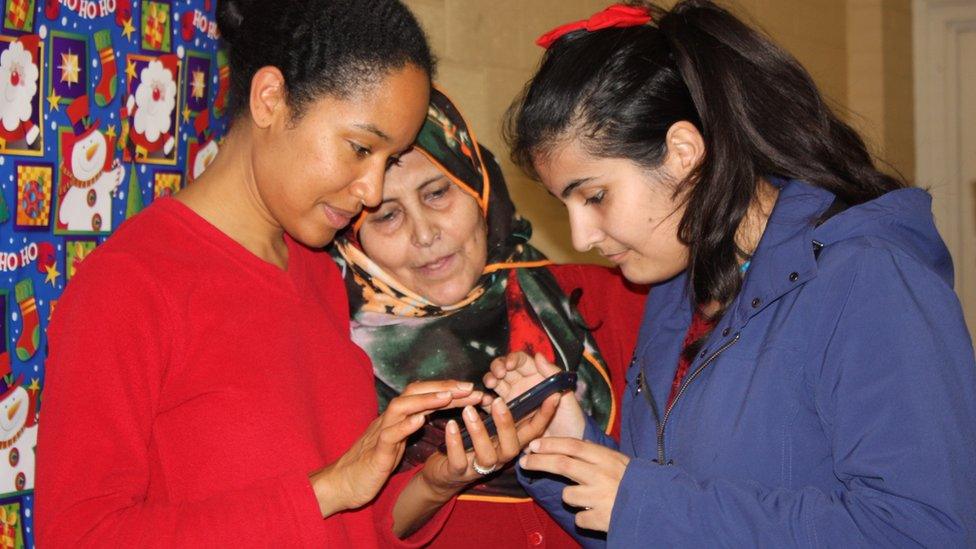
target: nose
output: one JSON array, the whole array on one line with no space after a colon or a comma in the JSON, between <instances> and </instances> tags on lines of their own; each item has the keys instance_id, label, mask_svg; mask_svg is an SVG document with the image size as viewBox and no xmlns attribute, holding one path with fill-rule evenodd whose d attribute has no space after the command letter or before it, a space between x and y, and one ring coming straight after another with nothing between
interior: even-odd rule
<instances>
[{"instance_id":1,"label":"nose","mask_svg":"<svg viewBox=\"0 0 976 549\"><path fill-rule=\"evenodd\" d=\"M414 216L412 223L412 241L415 246L424 248L429 247L440 238L441 231L437 223L427 219L424 215Z\"/></svg>"},{"instance_id":2,"label":"nose","mask_svg":"<svg viewBox=\"0 0 976 549\"><path fill-rule=\"evenodd\" d=\"M570 224L573 247L580 252L586 252L593 248L596 244L603 240L604 234L597 225L583 216L570 212Z\"/></svg>"},{"instance_id":3,"label":"nose","mask_svg":"<svg viewBox=\"0 0 976 549\"><path fill-rule=\"evenodd\" d=\"M7 412L8 421L12 421L19 408L21 404L21 401L16 401L10 408Z\"/></svg>"},{"instance_id":4,"label":"nose","mask_svg":"<svg viewBox=\"0 0 976 549\"><path fill-rule=\"evenodd\" d=\"M350 187L350 192L354 196L361 202L364 207L369 208L376 207L381 203L385 173L385 169L379 169L371 168L361 177L354 182Z\"/></svg>"}]
</instances>

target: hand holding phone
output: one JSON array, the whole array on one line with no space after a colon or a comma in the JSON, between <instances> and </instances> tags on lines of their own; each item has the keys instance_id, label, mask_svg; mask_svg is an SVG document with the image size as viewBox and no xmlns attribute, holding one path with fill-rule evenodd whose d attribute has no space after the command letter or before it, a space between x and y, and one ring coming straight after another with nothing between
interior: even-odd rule
<instances>
[{"instance_id":1,"label":"hand holding phone","mask_svg":"<svg viewBox=\"0 0 976 549\"><path fill-rule=\"evenodd\" d=\"M575 390L577 378L576 372L563 371L554 374L507 403L514 422L518 422L540 407L547 397L553 394L569 390ZM488 416L483 422L489 436L493 436L498 433L492 417ZM472 444L468 430L462 427L461 432L462 442L466 450L472 450Z\"/></svg>"}]
</instances>

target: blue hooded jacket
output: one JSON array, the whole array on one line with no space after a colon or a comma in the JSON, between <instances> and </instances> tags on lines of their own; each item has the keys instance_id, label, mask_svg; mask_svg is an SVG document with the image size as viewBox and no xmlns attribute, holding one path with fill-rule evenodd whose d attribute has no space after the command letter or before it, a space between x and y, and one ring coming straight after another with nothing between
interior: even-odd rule
<instances>
[{"instance_id":1,"label":"blue hooded jacket","mask_svg":"<svg viewBox=\"0 0 976 549\"><path fill-rule=\"evenodd\" d=\"M575 529L573 512L560 502L564 479L518 472L529 493L585 545L691 547L827 547L886 546L964 547L976 545L976 361L959 302L954 292L951 258L933 223L929 194L919 189L898 190L836 214L818 227L814 221L834 203L833 194L798 181L774 181L781 192L740 291L692 364L670 412L664 410L692 312L684 274L653 288L648 300L635 357L627 375L619 450L631 457L616 497L607 538ZM617 444L590 423L583 438L616 448Z\"/></svg>"}]
</instances>

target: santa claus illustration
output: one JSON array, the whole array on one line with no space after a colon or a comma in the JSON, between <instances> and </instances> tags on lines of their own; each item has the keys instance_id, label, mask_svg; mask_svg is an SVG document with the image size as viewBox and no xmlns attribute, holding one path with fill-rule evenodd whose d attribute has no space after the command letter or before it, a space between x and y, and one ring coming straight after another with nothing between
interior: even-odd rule
<instances>
[{"instance_id":1,"label":"santa claus illustration","mask_svg":"<svg viewBox=\"0 0 976 549\"><path fill-rule=\"evenodd\" d=\"M128 97L124 114L132 119L130 137L135 147L136 158L143 158L153 155L171 156L176 143L174 135L176 130L173 126L173 116L176 106L177 77L179 68L179 58L174 54L166 54L150 61L140 72L139 82L134 94Z\"/></svg>"},{"instance_id":2,"label":"santa claus illustration","mask_svg":"<svg viewBox=\"0 0 976 549\"><path fill-rule=\"evenodd\" d=\"M69 105L67 112L74 129L74 134L63 136L62 146L61 182L59 189L58 229L74 232L107 232L112 230L112 194L124 178L124 170L119 161L111 155L114 139L107 137L98 130L99 121L90 124L88 96L80 96Z\"/></svg>"},{"instance_id":3,"label":"santa claus illustration","mask_svg":"<svg viewBox=\"0 0 976 549\"><path fill-rule=\"evenodd\" d=\"M34 449L37 437L37 403L38 387L33 383L29 391L22 386L23 376L14 379L9 362L0 359L0 494L34 489Z\"/></svg>"},{"instance_id":4,"label":"santa claus illustration","mask_svg":"<svg viewBox=\"0 0 976 549\"><path fill-rule=\"evenodd\" d=\"M209 110L204 110L198 115L194 121L194 127L199 142L191 144L188 150L190 171L188 183L193 181L199 178L216 157L218 152L218 145L209 126Z\"/></svg>"},{"instance_id":5,"label":"santa claus illustration","mask_svg":"<svg viewBox=\"0 0 976 549\"><path fill-rule=\"evenodd\" d=\"M11 144L19 142L27 143L24 148L31 148L37 141L40 134L40 128L31 120L34 114L35 98L38 92L38 64L39 38L36 34L19 37L0 56L0 150L9 148Z\"/></svg>"}]
</instances>

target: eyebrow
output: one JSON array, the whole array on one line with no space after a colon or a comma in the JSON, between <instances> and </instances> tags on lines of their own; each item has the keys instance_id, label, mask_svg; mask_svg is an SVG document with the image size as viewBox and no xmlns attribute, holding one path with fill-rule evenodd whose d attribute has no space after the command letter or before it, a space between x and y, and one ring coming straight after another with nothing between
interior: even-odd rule
<instances>
[{"instance_id":1,"label":"eyebrow","mask_svg":"<svg viewBox=\"0 0 976 549\"><path fill-rule=\"evenodd\" d=\"M560 193L561 199L567 199L574 190L581 185L594 179L594 177L586 177L582 178L578 178L573 180L565 187L564 187Z\"/></svg>"},{"instance_id":2,"label":"eyebrow","mask_svg":"<svg viewBox=\"0 0 976 549\"><path fill-rule=\"evenodd\" d=\"M446 177L442 174L438 174L424 181L419 185L418 184L417 190L421 190L431 184L436 182ZM398 198L390 198L381 201L380 205L398 200Z\"/></svg>"},{"instance_id":3,"label":"eyebrow","mask_svg":"<svg viewBox=\"0 0 976 549\"><path fill-rule=\"evenodd\" d=\"M376 135L385 141L389 142L392 139L374 125L370 123L358 123L353 126Z\"/></svg>"}]
</instances>

